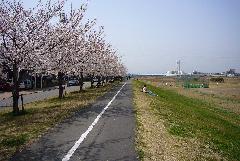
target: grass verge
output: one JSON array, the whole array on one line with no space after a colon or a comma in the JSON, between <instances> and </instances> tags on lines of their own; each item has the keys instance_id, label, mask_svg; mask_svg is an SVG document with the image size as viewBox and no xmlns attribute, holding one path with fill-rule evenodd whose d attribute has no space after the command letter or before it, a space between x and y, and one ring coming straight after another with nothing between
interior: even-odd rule
<instances>
[{"instance_id":1,"label":"grass verge","mask_svg":"<svg viewBox=\"0 0 240 161\"><path fill-rule=\"evenodd\" d=\"M60 123L63 119L68 117L76 111L87 106L95 101L97 97L101 96L111 89L113 85L112 84L100 88L88 89L83 92L73 92L68 94L62 99L54 98L42 101L32 103L25 105L26 111L24 115L16 116L12 115L11 109L2 111L0 111L0 160L7 160L17 151L23 149L26 145L30 144L39 137L46 132L49 128L53 127L58 123Z\"/></svg>"},{"instance_id":2,"label":"grass verge","mask_svg":"<svg viewBox=\"0 0 240 161\"><path fill-rule=\"evenodd\" d=\"M136 99L136 92L139 95L144 95L148 98L149 104L148 103L150 114L148 117L154 117L159 120L154 123L163 122L165 128L166 126L167 133L158 131L157 126L150 127L156 129L155 131L147 127L143 128L144 118L141 118L146 111L147 105L141 109L145 108L145 112L140 115L139 112L139 107L137 107L137 115L138 129L143 130L139 133L144 133L137 139L139 143L137 143L141 149L142 157L149 153L150 148L155 148L153 147L145 148L148 141L140 139L146 135L150 138L154 138L156 135L160 135L161 139L176 140L176 142L168 141L164 141L173 144L179 147L179 148L172 149L172 154L180 151L188 153L189 152L198 151L198 153L192 153L195 157L185 155L180 158L176 156L177 160L220 160L226 158L229 160L240 160L240 116L234 113L214 107L215 105L205 101L180 95L176 92L164 89L158 88L154 86L148 85L148 89L159 95L155 97L148 96L144 93L140 93L135 91L140 90L144 82L134 81L135 95ZM203 149L208 149L208 156L205 155L206 151ZM165 160L163 155L158 155L164 158L156 158L158 159ZM216 157L213 157L214 153L220 154ZM173 138L169 137L171 136L166 137L169 133ZM193 149L196 145L198 150ZM183 146L186 142L187 147ZM187 148L191 146L192 150ZM158 153L151 153L154 155ZM137 106L140 106L139 102ZM160 146L162 149L164 146ZM204 159L200 158L205 157ZM167 144L161 143L165 145Z\"/></svg>"}]
</instances>

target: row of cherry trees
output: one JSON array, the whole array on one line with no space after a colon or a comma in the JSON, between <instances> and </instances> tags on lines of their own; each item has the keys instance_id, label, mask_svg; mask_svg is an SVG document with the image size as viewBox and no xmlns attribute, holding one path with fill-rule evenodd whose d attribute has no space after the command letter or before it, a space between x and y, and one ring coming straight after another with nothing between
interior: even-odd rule
<instances>
[{"instance_id":1,"label":"row of cherry trees","mask_svg":"<svg viewBox=\"0 0 240 161\"><path fill-rule=\"evenodd\" d=\"M82 82L84 75L107 77L108 76L122 76L126 74L126 69L122 63L120 58L110 44L107 43L104 39L104 27L97 27L96 20L86 21L84 18L87 7L87 3L82 5L79 9L72 10L64 15L63 8L65 4L65 1L60 1L53 3L49 0L46 4L40 1L34 8L26 9L21 1L13 1L2 0L0 6L0 27L1 37L0 41L1 45L0 50L0 65L6 65L13 70L13 113L18 114L19 112L18 104L19 92L19 71L23 69L30 70L41 73L42 72L54 73L58 75L59 83L59 97L63 98L63 77L70 72L75 72L80 78L80 82ZM80 90L82 87L82 83L80 83Z\"/></svg>"}]
</instances>

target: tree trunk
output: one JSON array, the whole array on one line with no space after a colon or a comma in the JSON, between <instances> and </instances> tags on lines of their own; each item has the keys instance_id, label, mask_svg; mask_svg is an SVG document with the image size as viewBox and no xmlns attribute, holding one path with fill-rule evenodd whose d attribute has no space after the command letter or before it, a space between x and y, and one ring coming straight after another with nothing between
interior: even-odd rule
<instances>
[{"instance_id":1,"label":"tree trunk","mask_svg":"<svg viewBox=\"0 0 240 161\"><path fill-rule=\"evenodd\" d=\"M83 73L81 71L80 75L80 79L79 83L80 87L80 91L84 90L83 89L83 83L84 85L83 80Z\"/></svg>"},{"instance_id":2,"label":"tree trunk","mask_svg":"<svg viewBox=\"0 0 240 161\"><path fill-rule=\"evenodd\" d=\"M22 108L22 113L24 113L25 112L23 99L23 94L21 94L21 98Z\"/></svg>"},{"instance_id":3,"label":"tree trunk","mask_svg":"<svg viewBox=\"0 0 240 161\"><path fill-rule=\"evenodd\" d=\"M62 99L63 97L64 88L63 87L63 75L65 75L61 72L58 72L58 77L59 91L59 98Z\"/></svg>"},{"instance_id":4,"label":"tree trunk","mask_svg":"<svg viewBox=\"0 0 240 161\"><path fill-rule=\"evenodd\" d=\"M97 83L97 87L100 87L101 83L101 76L97 76L97 81L98 79Z\"/></svg>"},{"instance_id":5,"label":"tree trunk","mask_svg":"<svg viewBox=\"0 0 240 161\"><path fill-rule=\"evenodd\" d=\"M34 78L35 80L34 89L38 88L37 87L37 75L35 71L35 77Z\"/></svg>"},{"instance_id":6,"label":"tree trunk","mask_svg":"<svg viewBox=\"0 0 240 161\"><path fill-rule=\"evenodd\" d=\"M102 86L104 86L105 82L105 77L103 75L101 79L102 83Z\"/></svg>"},{"instance_id":7,"label":"tree trunk","mask_svg":"<svg viewBox=\"0 0 240 161\"><path fill-rule=\"evenodd\" d=\"M18 69L16 63L14 63L13 66L13 87L12 91L13 101L13 114L18 115L19 113L18 101L19 97L19 86L18 73Z\"/></svg>"},{"instance_id":8,"label":"tree trunk","mask_svg":"<svg viewBox=\"0 0 240 161\"><path fill-rule=\"evenodd\" d=\"M94 77L92 74L91 79L91 88L93 88L94 80L93 81Z\"/></svg>"}]
</instances>

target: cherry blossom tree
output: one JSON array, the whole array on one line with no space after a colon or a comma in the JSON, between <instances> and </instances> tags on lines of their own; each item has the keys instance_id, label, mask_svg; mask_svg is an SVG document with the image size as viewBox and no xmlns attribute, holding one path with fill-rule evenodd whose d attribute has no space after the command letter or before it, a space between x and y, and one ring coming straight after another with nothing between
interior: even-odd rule
<instances>
[{"instance_id":1,"label":"cherry blossom tree","mask_svg":"<svg viewBox=\"0 0 240 161\"><path fill-rule=\"evenodd\" d=\"M45 51L44 59L45 57L46 63L45 61L46 68L49 72L58 73L59 91L59 98L63 98L63 78L65 74L72 70L73 66L79 64L82 60L82 55L76 54L77 53L82 53L84 41L84 36L95 24L95 20L83 22L84 13L86 10L86 5L82 5L80 9L72 11L71 13L67 14L63 21L58 22L51 32L52 34L48 37L46 49L42 49Z\"/></svg>"},{"instance_id":2,"label":"cherry blossom tree","mask_svg":"<svg viewBox=\"0 0 240 161\"><path fill-rule=\"evenodd\" d=\"M18 102L19 94L19 78L18 73L21 69L25 69L32 68L38 64L40 54L36 51L41 47L39 42L43 41L39 36L46 33L48 28L49 22L53 17L59 14L63 7L64 1L52 4L50 1L44 4L40 1L35 8L29 9L25 9L20 1L15 1L11 2L2 0L0 4L0 29L1 37L0 44L1 42L0 58L0 63L7 63L9 67L13 70L13 92L12 90L13 98L13 114L19 114Z\"/></svg>"},{"instance_id":3,"label":"cherry blossom tree","mask_svg":"<svg viewBox=\"0 0 240 161\"><path fill-rule=\"evenodd\" d=\"M115 73L113 73L111 68L114 68L116 71L119 66L117 66L119 61L116 50L112 49L111 45L105 41L104 36L104 29L101 25L97 31L95 27L92 29L82 37L80 41L78 41L77 50L74 51L74 55L76 62L72 67L71 71L73 71L77 73L80 73L80 82L82 82L83 76L84 75L88 75L91 79L91 85L92 87L94 82L93 80L94 76L98 78L98 85L100 85L100 80L103 83L106 78L112 74L113 77ZM80 83L80 91L82 88L82 83Z\"/></svg>"},{"instance_id":4,"label":"cherry blossom tree","mask_svg":"<svg viewBox=\"0 0 240 161\"><path fill-rule=\"evenodd\" d=\"M89 75L92 79L91 83L91 87L94 83L93 78L97 76L98 82L98 86L102 80L102 84L106 78L110 76L114 76L117 72L116 71L121 70L120 68L124 67L122 66L117 66L119 61L120 61L118 56L117 55L117 51L113 49L111 45L105 41L104 36L104 28L100 27L98 31L94 30L91 31L86 37L86 43L84 53L85 54L81 53L81 56L85 56L81 59L84 60L84 61L74 67L80 69L80 71L85 73L85 75ZM115 69L115 73L111 70Z\"/></svg>"},{"instance_id":5,"label":"cherry blossom tree","mask_svg":"<svg viewBox=\"0 0 240 161\"><path fill-rule=\"evenodd\" d=\"M21 69L33 70L37 72L47 71L49 73L53 73L58 75L59 89L59 98L63 98L63 93L64 75L71 72L75 72L79 75L80 85L80 90L82 90L83 82L83 76L89 75L93 78L97 75L99 82L110 76L122 76L126 73L126 69L122 63L120 58L117 53L110 44L105 41L104 36L104 28L102 27L96 30L96 20L88 21L84 20L85 13L87 9L87 3L84 3L79 9L73 10L69 13L64 13L63 9L64 5L64 1L60 1L52 4L50 0L46 3L39 2L34 8L29 9L25 9L20 1L15 1L11 2L2 0L0 6L0 30L1 34L0 45L0 64L9 66L9 68L13 70L13 114L19 114L18 102L19 94L19 78L18 74ZM55 17L59 18L59 14L61 16L58 22L51 20Z\"/></svg>"}]
</instances>

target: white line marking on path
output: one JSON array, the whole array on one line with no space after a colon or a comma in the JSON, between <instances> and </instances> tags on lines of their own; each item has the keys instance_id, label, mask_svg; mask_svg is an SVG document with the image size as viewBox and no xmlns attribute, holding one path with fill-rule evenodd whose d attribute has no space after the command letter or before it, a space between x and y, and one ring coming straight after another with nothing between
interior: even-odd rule
<instances>
[{"instance_id":1,"label":"white line marking on path","mask_svg":"<svg viewBox=\"0 0 240 161\"><path fill-rule=\"evenodd\" d=\"M68 152L64 157L62 160L63 161L69 161L69 160L74 153L76 149L77 149L87 136L89 133L97 123L103 114L109 107L113 101L114 101L116 97L120 92L122 89L126 84L125 82L124 84L111 100L98 116L96 118L92 124L88 127L87 131L84 132L81 136L75 143L74 145Z\"/></svg>"}]
</instances>

